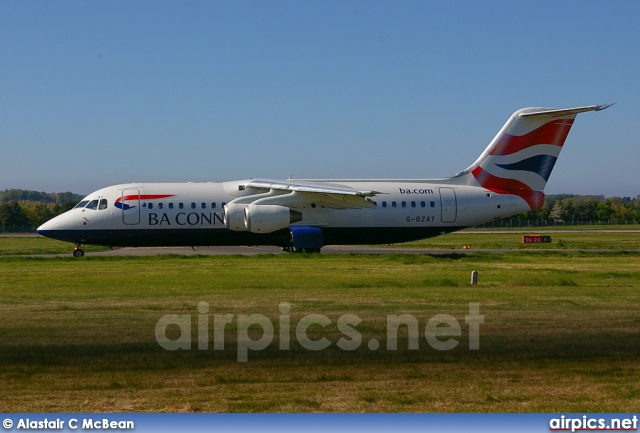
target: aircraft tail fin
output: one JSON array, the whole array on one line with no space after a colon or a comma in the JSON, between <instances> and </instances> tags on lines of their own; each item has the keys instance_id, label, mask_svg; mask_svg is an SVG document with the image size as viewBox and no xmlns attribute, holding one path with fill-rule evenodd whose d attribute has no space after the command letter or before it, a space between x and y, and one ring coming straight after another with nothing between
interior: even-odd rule
<instances>
[{"instance_id":1,"label":"aircraft tail fin","mask_svg":"<svg viewBox=\"0 0 640 433\"><path fill-rule=\"evenodd\" d=\"M495 193L515 194L524 199L533 210L543 206L544 196L543 191L576 116L583 112L603 110L614 104L607 104L561 109L537 108L526 108L516 111L497 134L477 160L465 170L452 177L463 184L481 186Z\"/></svg>"}]
</instances>

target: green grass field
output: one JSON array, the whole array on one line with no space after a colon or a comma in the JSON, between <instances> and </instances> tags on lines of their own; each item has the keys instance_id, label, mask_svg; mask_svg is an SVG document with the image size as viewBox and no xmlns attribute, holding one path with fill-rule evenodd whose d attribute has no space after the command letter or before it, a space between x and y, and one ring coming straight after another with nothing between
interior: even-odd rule
<instances>
[{"instance_id":1,"label":"green grass field","mask_svg":"<svg viewBox=\"0 0 640 433\"><path fill-rule=\"evenodd\" d=\"M522 244L523 233L504 230L468 233L464 231L419 241L396 245L402 248L410 247L421 248L463 249L466 244L474 249L542 250L546 249L573 250L640 250L640 232L633 232L617 231L604 233L600 232L553 232L544 234L551 236L552 242L543 244ZM534 229L526 234L539 234Z\"/></svg>"},{"instance_id":2,"label":"green grass field","mask_svg":"<svg viewBox=\"0 0 640 433\"><path fill-rule=\"evenodd\" d=\"M4 387L0 412L67 411L286 411L371 412L375 411L584 412L635 412L640 404L640 253L611 252L603 253L525 253L458 255L336 255L196 256L48 258L0 257L0 380ZM265 314L274 325L275 337L265 350L248 352L248 362L238 362L238 315ZM155 340L156 323L167 313L191 317L192 350L166 351ZM429 345L424 334L427 322L437 314L453 315L461 325L457 348L440 352ZM399 350L387 350L387 315L411 314L419 321L419 350L408 350L406 326L400 331ZM295 337L296 323L309 314L325 315L331 322L328 326L312 325L307 332L311 339L328 338L331 347L315 352L302 348ZM356 327L363 341L358 349L346 352L335 345L345 334L338 329L337 320L348 313L362 319ZM466 319L470 303L478 303L485 322L480 325L480 350L469 350ZM209 349L198 350L198 302L209 304ZM280 306L282 302L290 303L290 350L279 350ZM233 314L224 336L225 350L213 350L214 315ZM478 270L480 284L475 287L468 284L471 271ZM180 336L176 324L166 328L171 339ZM263 332L255 325L248 332L257 341ZM373 339L380 342L379 350L370 350L367 343Z\"/></svg>"},{"instance_id":3,"label":"green grass field","mask_svg":"<svg viewBox=\"0 0 640 433\"><path fill-rule=\"evenodd\" d=\"M73 244L38 236L0 236L0 256L15 255L33 255L56 254L70 254L73 250ZM87 246L86 251L91 252L102 251L107 249L106 247L96 246Z\"/></svg>"}]
</instances>

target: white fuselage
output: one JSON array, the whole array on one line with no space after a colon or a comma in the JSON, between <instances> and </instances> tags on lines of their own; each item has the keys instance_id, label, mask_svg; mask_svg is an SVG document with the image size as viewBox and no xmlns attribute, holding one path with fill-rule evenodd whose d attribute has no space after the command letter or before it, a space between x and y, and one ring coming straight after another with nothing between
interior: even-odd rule
<instances>
[{"instance_id":1,"label":"white fuselage","mask_svg":"<svg viewBox=\"0 0 640 433\"><path fill-rule=\"evenodd\" d=\"M84 198L85 206L76 207L44 224L37 231L43 235L80 244L87 243L114 246L183 245L273 245L288 246L291 240L288 228L267 233L254 233L230 230L224 223L224 206L241 197L255 196L257 192L247 187L251 180L218 183L141 183L117 185L101 189ZM325 244L394 243L434 236L517 214L530 209L527 203L516 195L494 193L481 187L413 181L332 181L326 183L344 185L358 190L369 189L379 192L372 201L374 208L336 209L313 203L291 208L302 214L302 220L289 225L322 228Z\"/></svg>"}]
</instances>

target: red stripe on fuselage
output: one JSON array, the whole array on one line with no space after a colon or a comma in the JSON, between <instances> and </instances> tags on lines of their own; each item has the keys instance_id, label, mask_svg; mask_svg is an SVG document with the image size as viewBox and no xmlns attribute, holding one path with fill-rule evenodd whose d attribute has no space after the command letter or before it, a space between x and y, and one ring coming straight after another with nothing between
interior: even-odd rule
<instances>
[{"instance_id":1,"label":"red stripe on fuselage","mask_svg":"<svg viewBox=\"0 0 640 433\"><path fill-rule=\"evenodd\" d=\"M173 197L174 195L175 194L157 195L153 195L149 194L145 195L140 195L134 194L136 195L130 195L122 197L117 199L116 202L120 202L122 200L128 201L131 200L135 200L139 198L141 200L161 199L164 198Z\"/></svg>"},{"instance_id":2,"label":"red stripe on fuselage","mask_svg":"<svg viewBox=\"0 0 640 433\"><path fill-rule=\"evenodd\" d=\"M509 134L505 134L491 152L490 155L509 155L532 146L543 144L559 146L563 145L573 123L573 119L564 119L562 120L556 120L549 122L530 132L521 136L514 136Z\"/></svg>"}]
</instances>

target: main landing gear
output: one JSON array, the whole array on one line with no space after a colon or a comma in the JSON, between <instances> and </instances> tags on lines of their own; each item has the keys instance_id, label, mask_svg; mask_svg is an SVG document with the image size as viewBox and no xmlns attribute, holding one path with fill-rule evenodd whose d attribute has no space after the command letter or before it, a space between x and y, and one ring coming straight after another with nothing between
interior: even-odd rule
<instances>
[{"instance_id":1,"label":"main landing gear","mask_svg":"<svg viewBox=\"0 0 640 433\"><path fill-rule=\"evenodd\" d=\"M80 244L76 243L74 247L73 253L73 257L83 257L84 255L84 250Z\"/></svg>"},{"instance_id":2,"label":"main landing gear","mask_svg":"<svg viewBox=\"0 0 640 433\"><path fill-rule=\"evenodd\" d=\"M322 252L320 248L304 248L286 247L282 247L282 251L284 252L297 253L318 253Z\"/></svg>"}]
</instances>

